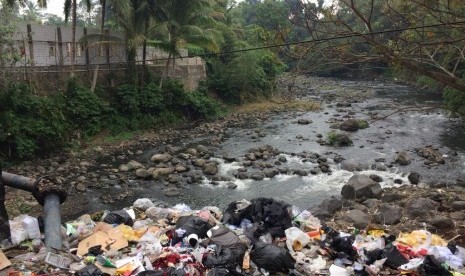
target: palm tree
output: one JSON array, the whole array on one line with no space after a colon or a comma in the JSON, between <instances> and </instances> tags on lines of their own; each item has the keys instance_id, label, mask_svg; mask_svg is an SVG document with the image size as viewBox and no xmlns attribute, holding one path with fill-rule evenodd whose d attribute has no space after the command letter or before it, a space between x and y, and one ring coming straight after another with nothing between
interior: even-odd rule
<instances>
[{"instance_id":1,"label":"palm tree","mask_svg":"<svg viewBox=\"0 0 465 276\"><path fill-rule=\"evenodd\" d=\"M24 7L28 4L29 0L6 0L6 3L11 7L13 7L15 3L19 4L19 6ZM43 9L47 8L47 0L37 0L37 5L38 7Z\"/></svg>"},{"instance_id":2,"label":"palm tree","mask_svg":"<svg viewBox=\"0 0 465 276\"><path fill-rule=\"evenodd\" d=\"M44 17L39 10L40 8L38 5L31 1L27 1L24 12L23 17L24 20L28 22L38 22L40 23L42 18Z\"/></svg>"},{"instance_id":3,"label":"palm tree","mask_svg":"<svg viewBox=\"0 0 465 276\"><path fill-rule=\"evenodd\" d=\"M77 0L65 0L64 6L65 22L68 22L71 10L72 12L72 31L71 52L71 74L72 78L74 76L75 66L75 61L76 51L75 47L76 41L76 34L77 12ZM90 12L91 6L91 1L89 0L83 0L86 2L84 2L87 8L88 12Z\"/></svg>"},{"instance_id":4,"label":"palm tree","mask_svg":"<svg viewBox=\"0 0 465 276\"><path fill-rule=\"evenodd\" d=\"M215 2L212 0L178 0L174 1L166 0L162 0L158 8L160 16L164 17L162 20L160 30L164 35L164 39L155 44L160 48L168 53L168 57L165 68L159 86L162 87L164 79L168 73L171 59L180 55L179 49L189 44L193 44L213 51L217 51L220 34L214 27L219 23L214 19L218 19L224 15L215 9Z\"/></svg>"}]
</instances>

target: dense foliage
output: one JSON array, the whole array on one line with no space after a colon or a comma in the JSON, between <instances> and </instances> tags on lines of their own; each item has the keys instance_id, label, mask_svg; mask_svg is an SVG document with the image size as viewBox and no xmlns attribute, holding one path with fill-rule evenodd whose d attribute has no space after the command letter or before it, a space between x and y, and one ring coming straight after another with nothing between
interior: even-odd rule
<instances>
[{"instance_id":1,"label":"dense foliage","mask_svg":"<svg viewBox=\"0 0 465 276\"><path fill-rule=\"evenodd\" d=\"M60 150L74 140L82 140L105 130L115 133L123 131L166 126L186 119L203 119L218 116L222 111L221 104L209 97L204 87L192 92L187 92L179 81L169 79L160 91L156 82L151 82L142 88L137 88L131 85L123 85L117 89L115 96L107 99L103 98L70 80L66 93L53 96L41 96L34 94L30 87L24 84L10 84L7 89L0 91L0 136L0 155L8 159L24 159L39 155L46 155Z\"/></svg>"}]
</instances>

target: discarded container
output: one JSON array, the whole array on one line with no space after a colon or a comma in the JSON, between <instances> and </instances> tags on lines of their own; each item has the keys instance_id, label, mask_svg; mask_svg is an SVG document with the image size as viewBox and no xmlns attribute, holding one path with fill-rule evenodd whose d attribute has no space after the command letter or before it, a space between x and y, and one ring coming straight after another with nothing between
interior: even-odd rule
<instances>
[{"instance_id":1,"label":"discarded container","mask_svg":"<svg viewBox=\"0 0 465 276\"><path fill-rule=\"evenodd\" d=\"M10 227L10 231L11 241L13 245L17 245L21 243L23 241L27 239L28 235L27 231L24 228L21 221L14 219L16 220L11 220L9 221Z\"/></svg>"},{"instance_id":2,"label":"discarded container","mask_svg":"<svg viewBox=\"0 0 465 276\"><path fill-rule=\"evenodd\" d=\"M22 225L25 230L27 233L28 239L40 239L41 237L38 220L36 218L29 216L25 216L22 221Z\"/></svg>"},{"instance_id":3,"label":"discarded container","mask_svg":"<svg viewBox=\"0 0 465 276\"><path fill-rule=\"evenodd\" d=\"M68 258L64 256L50 252L48 252L46 258L45 257L45 262L58 268L67 269L68 269L71 263L72 263L71 259Z\"/></svg>"},{"instance_id":4,"label":"discarded container","mask_svg":"<svg viewBox=\"0 0 465 276\"><path fill-rule=\"evenodd\" d=\"M285 230L286 238L287 238L286 243L288 248L290 252L299 251L301 251L310 241L310 237L304 232L298 228L294 227L292 227Z\"/></svg>"}]
</instances>

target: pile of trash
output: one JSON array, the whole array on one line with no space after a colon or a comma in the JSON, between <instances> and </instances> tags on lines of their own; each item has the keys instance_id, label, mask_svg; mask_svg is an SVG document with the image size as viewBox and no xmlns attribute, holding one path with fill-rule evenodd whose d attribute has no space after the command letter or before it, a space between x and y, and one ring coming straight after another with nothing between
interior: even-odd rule
<instances>
[{"instance_id":1,"label":"pile of trash","mask_svg":"<svg viewBox=\"0 0 465 276\"><path fill-rule=\"evenodd\" d=\"M138 199L130 209L84 215L73 221L67 222L62 228L63 248L47 251L43 242L38 219L28 216L21 216L10 221L12 246L0 252L0 273L7 275L67 275L74 274L80 276L121 275L127 276L132 275L148 276L159 275L264 275L285 273L291 275L377 275L381 274L424 275L465 275L465 248L444 239L425 230L418 230L393 236L382 229L352 229L346 232L328 227L306 210L301 211L295 206L268 197L231 202L223 213L216 207L205 207L200 210L193 210L187 205L179 204L170 208L157 207L148 199ZM17 254L20 248L23 254Z\"/></svg>"}]
</instances>

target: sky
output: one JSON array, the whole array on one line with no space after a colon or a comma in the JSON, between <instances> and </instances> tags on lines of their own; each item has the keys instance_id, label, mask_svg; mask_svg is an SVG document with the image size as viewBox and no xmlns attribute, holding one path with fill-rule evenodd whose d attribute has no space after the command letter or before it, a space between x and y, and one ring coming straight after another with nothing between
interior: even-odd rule
<instances>
[{"instance_id":1,"label":"sky","mask_svg":"<svg viewBox=\"0 0 465 276\"><path fill-rule=\"evenodd\" d=\"M64 5L64 1L62 0L48 0L47 3L47 9L44 10L44 13L48 13L57 15L63 17L64 17L63 13Z\"/></svg>"},{"instance_id":2,"label":"sky","mask_svg":"<svg viewBox=\"0 0 465 276\"><path fill-rule=\"evenodd\" d=\"M63 6L64 1L62 0L47 0L47 9L44 10L44 13L47 13L54 14L59 16L64 17L63 12ZM310 2L317 2L317 0L310 0ZM237 2L240 2L244 0L242 0L237 0ZM324 1L327 2L331 2L329 1Z\"/></svg>"}]
</instances>

